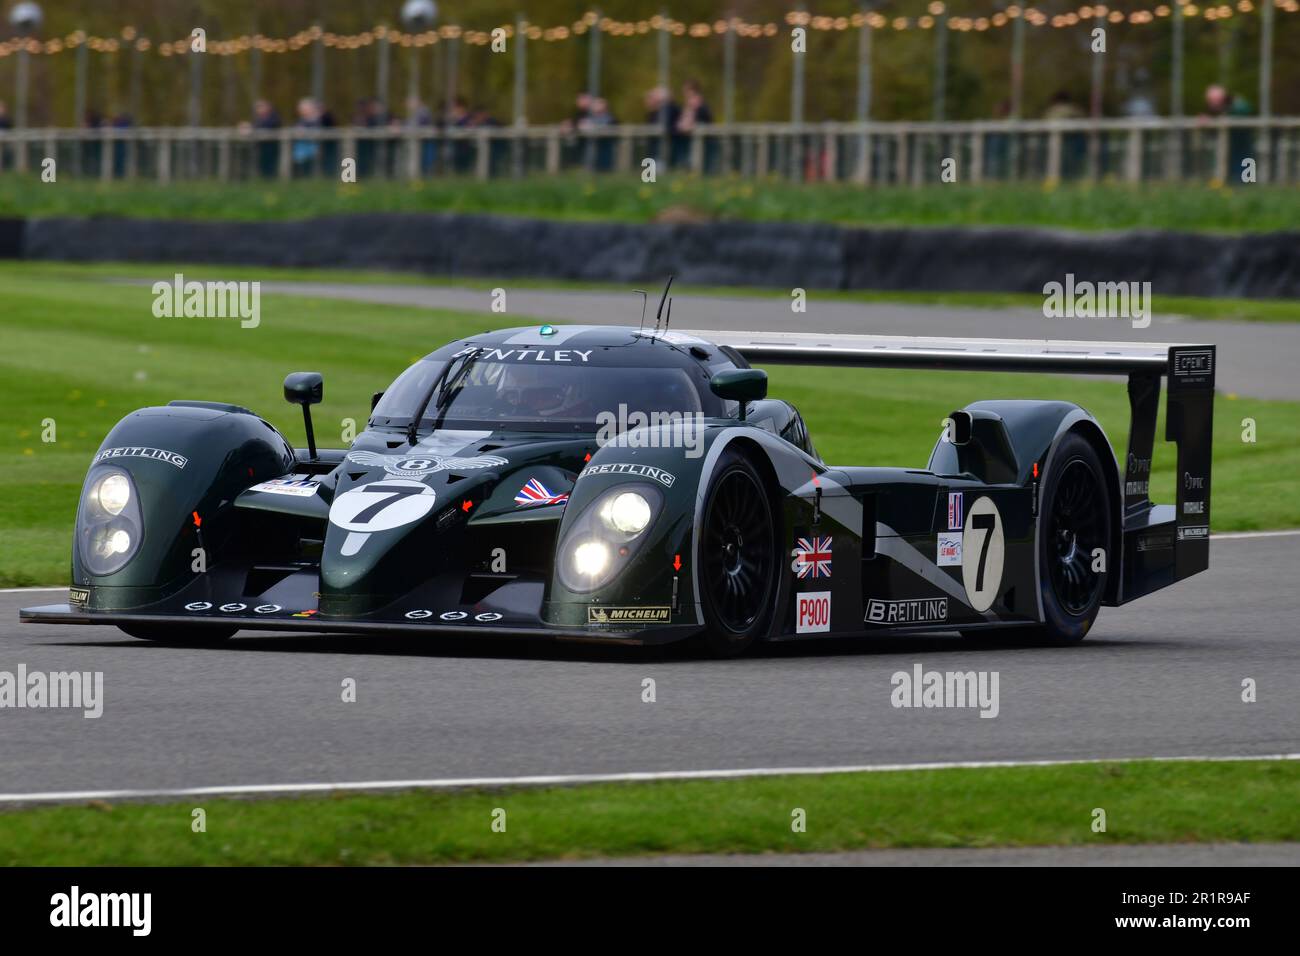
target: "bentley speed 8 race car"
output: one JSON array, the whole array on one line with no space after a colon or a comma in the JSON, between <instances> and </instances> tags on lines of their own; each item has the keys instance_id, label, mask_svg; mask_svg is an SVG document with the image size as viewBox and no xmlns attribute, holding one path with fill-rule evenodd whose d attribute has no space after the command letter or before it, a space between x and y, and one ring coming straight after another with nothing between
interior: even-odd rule
<instances>
[{"instance_id":1,"label":"bentley speed 8 race car","mask_svg":"<svg viewBox=\"0 0 1300 956\"><path fill-rule=\"evenodd\" d=\"M547 325L490 332L451 343L412 365L372 401L371 418L349 449L317 449L309 416L324 387L318 373L294 373L285 380L285 397L303 406L307 448L297 447L249 408L209 401L179 401L131 412L112 429L88 469L76 518L70 604L23 609L22 621L114 625L136 637L180 644L222 642L241 629L323 632L517 635L635 644L694 638L719 657L738 654L757 641L941 630L970 634L1016 628L1051 642L1080 641L1103 605L1120 605L1208 568L1214 347L784 333L670 332L656 328ZM927 465L919 468L830 465L822 460L797 409L767 394L767 375L749 363L1126 375L1132 415L1126 458L1119 464L1097 420L1076 404L1056 401L982 400L949 414ZM1166 439L1177 443L1177 501L1153 505L1147 491L1162 379L1168 382ZM871 415L869 408L844 407L845 416Z\"/></svg>"}]
</instances>

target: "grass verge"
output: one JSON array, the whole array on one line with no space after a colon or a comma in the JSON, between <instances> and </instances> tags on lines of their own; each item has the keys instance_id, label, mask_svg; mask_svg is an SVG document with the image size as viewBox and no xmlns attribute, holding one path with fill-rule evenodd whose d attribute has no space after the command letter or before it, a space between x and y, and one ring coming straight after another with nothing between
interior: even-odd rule
<instances>
[{"instance_id":1,"label":"grass verge","mask_svg":"<svg viewBox=\"0 0 1300 956\"><path fill-rule=\"evenodd\" d=\"M1235 189L1186 183L1131 186L1119 183L1048 185L1024 184L936 184L918 187L865 189L851 184L796 184L779 178L699 177L684 173L666 173L654 184L642 183L639 168L627 174L575 175L483 181L457 176L411 182L374 180L345 184L329 181L175 182L163 187L148 181L102 183L96 180L69 180L52 189L32 177L7 176L0 179L0 216L82 216L115 215L139 218L278 220L363 212L432 212L509 214L553 219L648 222L667 215L708 220L789 221L881 226L1029 226L1100 231L1140 228L1235 233L1291 230L1300 219L1300 191L1284 186L1251 185Z\"/></svg>"},{"instance_id":2,"label":"grass verge","mask_svg":"<svg viewBox=\"0 0 1300 956\"><path fill-rule=\"evenodd\" d=\"M427 286L432 288L452 286L489 290L497 287L629 293L628 287L620 284L541 278L502 279L369 270L342 270L248 266L197 266L172 263L122 263L0 262L0 277L9 275L80 280L98 276L108 279L139 278L154 281L181 273L191 280L311 282L338 284ZM809 294L814 301L827 301L963 307L989 309L1019 308L1041 310L1044 296L1036 293L960 291L810 289ZM1204 320L1271 322L1300 322L1300 303L1283 299L1273 300L1152 295L1152 315L1158 319L1177 317ZM756 298L788 295L787 290L674 283L675 294Z\"/></svg>"},{"instance_id":3,"label":"grass verge","mask_svg":"<svg viewBox=\"0 0 1300 956\"><path fill-rule=\"evenodd\" d=\"M386 387L407 364L449 340L492 326L527 324L527 318L264 295L260 327L245 330L233 319L155 319L149 286L107 285L99 275L65 266L56 275L4 270L5 307L0 313L0 366L8 398L0 408L0 563L0 587L66 583L77 497L89 460L112 425L133 409L174 399L208 399L244 404L266 417L293 441L303 441L300 412L284 402L280 387L286 372L318 369L326 378L325 401L313 411L318 438L323 447L339 447L348 419L363 427L372 391ZM1057 376L846 369L772 368L771 394L793 401L805 415L818 449L829 463L924 466L945 414L972 401L990 398L1037 398L1076 401L1097 415L1121 456L1127 443L1128 407L1124 384ZM1300 527L1300 500L1293 492L1293 476L1300 471L1300 404L1219 396L1215 412L1214 530ZM1157 442L1151 493L1156 500L1173 501L1173 445ZM1255 418L1258 442L1242 442L1243 418Z\"/></svg>"},{"instance_id":4,"label":"grass verge","mask_svg":"<svg viewBox=\"0 0 1300 956\"><path fill-rule=\"evenodd\" d=\"M0 813L0 864L35 866L146 865L374 865L517 861L672 853L784 853L886 848L1300 841L1300 763L1292 761L1192 762L1137 761L1043 767L909 771L456 792L416 791L382 795L355 794L281 799L197 799L184 803L46 807ZM192 832L193 809L205 810L206 833ZM806 811L806 833L792 831L794 809ZM505 832L494 832L491 825L496 810L505 810ZM1106 832L1092 832L1097 807L1105 811Z\"/></svg>"}]
</instances>

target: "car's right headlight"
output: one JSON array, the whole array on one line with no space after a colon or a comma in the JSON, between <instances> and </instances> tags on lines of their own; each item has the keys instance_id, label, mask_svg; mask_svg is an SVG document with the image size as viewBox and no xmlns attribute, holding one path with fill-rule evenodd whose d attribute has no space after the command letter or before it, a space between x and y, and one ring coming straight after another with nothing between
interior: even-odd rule
<instances>
[{"instance_id":1,"label":"car's right headlight","mask_svg":"<svg viewBox=\"0 0 1300 956\"><path fill-rule=\"evenodd\" d=\"M115 466L101 465L91 470L84 487L78 514L77 541L81 561L86 570L97 576L112 574L124 566L138 551L142 538L143 528L138 494L129 473Z\"/></svg>"},{"instance_id":2,"label":"car's right headlight","mask_svg":"<svg viewBox=\"0 0 1300 956\"><path fill-rule=\"evenodd\" d=\"M622 571L650 536L648 532L663 504L663 495L654 486L643 484L623 484L607 490L592 502L567 531L556 553L560 582L569 590L579 593L591 592L612 580Z\"/></svg>"}]
</instances>

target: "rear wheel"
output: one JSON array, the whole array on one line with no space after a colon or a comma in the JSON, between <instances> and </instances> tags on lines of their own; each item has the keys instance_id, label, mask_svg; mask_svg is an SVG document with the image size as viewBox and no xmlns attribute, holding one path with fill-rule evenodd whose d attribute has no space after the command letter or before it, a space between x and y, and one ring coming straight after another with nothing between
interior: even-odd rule
<instances>
[{"instance_id":1,"label":"rear wheel","mask_svg":"<svg viewBox=\"0 0 1300 956\"><path fill-rule=\"evenodd\" d=\"M202 625L189 625L165 623L130 623L118 625L119 629L130 636L163 644L196 647L217 646L224 643L236 633L238 628L226 626Z\"/></svg>"},{"instance_id":2,"label":"rear wheel","mask_svg":"<svg viewBox=\"0 0 1300 956\"><path fill-rule=\"evenodd\" d=\"M1055 643L1074 643L1084 638L1098 614L1105 591L1107 570L1113 557L1109 552L1112 516L1110 498L1098 455L1093 445L1075 432L1062 438L1049 465L1041 497L1038 550L1045 639Z\"/></svg>"},{"instance_id":3,"label":"rear wheel","mask_svg":"<svg viewBox=\"0 0 1300 956\"><path fill-rule=\"evenodd\" d=\"M770 625L777 582L775 519L771 501L760 475L746 457L731 450L719 462L706 497L699 542L700 584L706 630L700 638L708 651L715 656L728 657L743 653L756 638L765 635Z\"/></svg>"},{"instance_id":4,"label":"rear wheel","mask_svg":"<svg viewBox=\"0 0 1300 956\"><path fill-rule=\"evenodd\" d=\"M1062 437L1047 467L1040 495L1038 552L1041 599L1044 621L1042 625L966 630L961 636L976 641L1000 641L1068 644L1080 642L1090 629L1100 609L1105 590L1106 570L1113 557L1109 552L1112 516L1110 498L1100 460L1093 445L1076 432Z\"/></svg>"}]
</instances>

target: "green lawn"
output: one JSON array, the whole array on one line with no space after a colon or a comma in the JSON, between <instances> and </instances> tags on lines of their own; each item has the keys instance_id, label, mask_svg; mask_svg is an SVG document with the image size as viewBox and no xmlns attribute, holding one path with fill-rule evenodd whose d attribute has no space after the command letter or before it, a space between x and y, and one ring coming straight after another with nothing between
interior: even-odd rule
<instances>
[{"instance_id":1,"label":"green lawn","mask_svg":"<svg viewBox=\"0 0 1300 956\"><path fill-rule=\"evenodd\" d=\"M691 218L813 222L885 226L1033 226L1096 230L1147 228L1234 233L1291 230L1300 219L1300 191L1293 187L1254 185L1218 189L1209 184L1143 184L1139 189L1116 183L1046 187L1033 184L933 185L914 188L862 188L846 184L794 184L781 179L703 178L681 173L666 173L654 184L642 183L639 168L633 173L479 181L461 177L406 182L262 181L248 183L176 182L162 188L153 182L115 183L70 179L44 185L35 177L0 177L0 216L108 215L196 219L287 219L356 212L428 212L493 213L580 220L651 221L667 214Z\"/></svg>"},{"instance_id":2,"label":"green lawn","mask_svg":"<svg viewBox=\"0 0 1300 956\"><path fill-rule=\"evenodd\" d=\"M281 398L283 375L304 368L325 373L325 402L314 411L318 438L326 446L339 444L344 418L364 424L371 392L385 387L408 363L452 338L493 325L529 324L523 316L481 315L280 296L263 296L261 327L243 330L235 319L155 319L149 287L105 284L94 271L62 266L53 275L18 264L0 268L5 303L0 313L0 367L8 399L0 408L0 541L0 586L66 583L72 527L81 480L93 452L114 423L134 408L180 398L229 401L250 406L282 429L291 441L303 441L300 412ZM1124 383L1029 375L954 374L893 370L774 368L771 394L790 399L804 412L820 453L833 463L924 466L945 414L981 398L1017 397L1075 400L1097 414L1122 455L1129 418ZM1300 465L1300 404L1220 397L1216 405L1213 527L1218 530L1300 527L1300 502L1292 486ZM1173 446L1157 442L1152 492L1158 500L1172 500ZM1242 418L1256 419L1258 442L1241 442ZM57 442L42 442L42 420L55 419Z\"/></svg>"},{"instance_id":3,"label":"green lawn","mask_svg":"<svg viewBox=\"0 0 1300 956\"><path fill-rule=\"evenodd\" d=\"M0 812L0 865L49 866L130 865L375 865L513 861L670 853L782 853L908 847L1072 846L1147 843L1300 841L1300 762L1138 762L1015 768L930 770L461 792L416 791L384 795L351 795L255 800L196 798L181 803L68 806ZM207 832L192 832L193 809L205 810ZM805 811L806 832L793 832L794 810ZM1097 808L1105 811L1105 833L1092 830ZM491 829L496 810L504 810L505 832Z\"/></svg>"},{"instance_id":4,"label":"green lawn","mask_svg":"<svg viewBox=\"0 0 1300 956\"><path fill-rule=\"evenodd\" d=\"M627 285L541 278L514 279L505 284L502 279L458 276L438 276L407 272L254 267L250 266L189 266L173 263L67 263L44 261L16 263L0 262L0 277L11 274L58 279L82 280L89 277L158 279L182 272L189 279L288 281L331 283L469 287L487 290L506 284L508 288L606 291L627 294ZM1044 296L1034 293L959 291L863 290L807 290L813 301L831 301L965 307L990 309L1013 308L1041 309ZM1153 295L1152 315L1159 318L1174 316L1204 320L1279 322L1300 322L1300 302L1283 299L1259 300ZM674 282L674 295L766 297L785 294L775 290L749 287L704 286Z\"/></svg>"}]
</instances>

